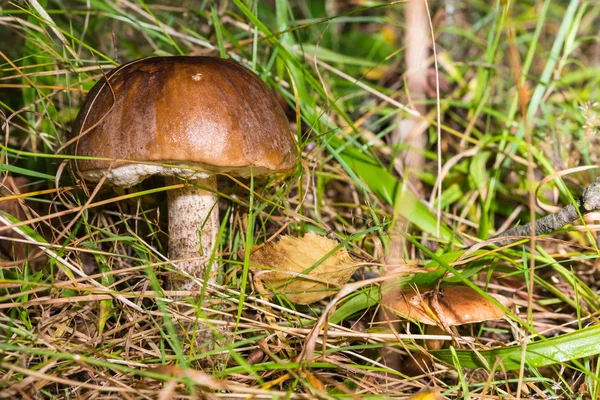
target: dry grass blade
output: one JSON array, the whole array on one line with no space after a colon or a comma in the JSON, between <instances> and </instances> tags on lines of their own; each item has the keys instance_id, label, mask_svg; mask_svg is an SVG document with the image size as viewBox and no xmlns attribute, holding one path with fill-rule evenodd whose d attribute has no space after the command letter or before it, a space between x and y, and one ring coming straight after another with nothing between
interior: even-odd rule
<instances>
[{"instance_id":1,"label":"dry grass blade","mask_svg":"<svg viewBox=\"0 0 600 400\"><path fill-rule=\"evenodd\" d=\"M207 390L220 391L227 391L231 393L247 394L253 397L252 395L285 395L285 392L259 389L249 386L235 383L225 380L217 379L202 371L189 368L185 369L178 366L172 366L168 365L149 369L148 372L152 374L163 375L160 379L164 379L167 375L183 381L187 379L192 380L193 384ZM305 396L298 396L301 398Z\"/></svg>"},{"instance_id":2,"label":"dry grass blade","mask_svg":"<svg viewBox=\"0 0 600 400\"><path fill-rule=\"evenodd\" d=\"M55 252L43 246L39 246L39 249L43 251L46 255L82 278L87 278L87 275L83 272L81 268L75 266L59 255ZM137 311L143 312L143 309L138 305L125 298L125 297L119 294L115 294L114 296L125 304ZM21 229L13 226L12 228L14 232L31 242L35 242L35 240ZM0 223L1 223L7 226L12 226L11 222L4 216L0 216ZM105 288L102 284L93 279L87 279L91 284L99 288Z\"/></svg>"}]
</instances>

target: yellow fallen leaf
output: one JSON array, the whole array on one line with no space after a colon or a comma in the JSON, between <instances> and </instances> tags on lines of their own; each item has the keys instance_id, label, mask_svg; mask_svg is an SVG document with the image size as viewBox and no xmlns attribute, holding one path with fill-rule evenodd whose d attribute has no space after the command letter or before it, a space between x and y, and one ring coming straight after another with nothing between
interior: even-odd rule
<instances>
[{"instance_id":1,"label":"yellow fallen leaf","mask_svg":"<svg viewBox=\"0 0 600 400\"><path fill-rule=\"evenodd\" d=\"M438 389L433 388L431 389L426 389L415 394L408 398L408 400L441 400L442 398L439 393Z\"/></svg>"},{"instance_id":2,"label":"yellow fallen leaf","mask_svg":"<svg viewBox=\"0 0 600 400\"><path fill-rule=\"evenodd\" d=\"M361 72L364 77L370 80L375 81L382 79L388 71L388 67L375 66L377 67L369 68L361 68Z\"/></svg>"},{"instance_id":3,"label":"yellow fallen leaf","mask_svg":"<svg viewBox=\"0 0 600 400\"><path fill-rule=\"evenodd\" d=\"M285 294L289 301L299 304L309 304L320 300L334 294L339 288L346 284L359 265L349 255L344 247L334 250L339 245L336 241L309 232L302 239L284 235L277 243L269 243L253 252L251 256L251 260L255 286L262 294L269 295L276 293Z\"/></svg>"},{"instance_id":4,"label":"yellow fallen leaf","mask_svg":"<svg viewBox=\"0 0 600 400\"><path fill-rule=\"evenodd\" d=\"M325 393L327 392L326 388L322 381L315 375L313 374L309 371L305 370L304 374L311 386L313 390L319 391ZM312 394L309 390L308 394Z\"/></svg>"},{"instance_id":5,"label":"yellow fallen leaf","mask_svg":"<svg viewBox=\"0 0 600 400\"><path fill-rule=\"evenodd\" d=\"M388 44L395 45L398 43L398 31L396 27L391 25L385 25L380 29L379 33L383 36L384 42Z\"/></svg>"}]
</instances>

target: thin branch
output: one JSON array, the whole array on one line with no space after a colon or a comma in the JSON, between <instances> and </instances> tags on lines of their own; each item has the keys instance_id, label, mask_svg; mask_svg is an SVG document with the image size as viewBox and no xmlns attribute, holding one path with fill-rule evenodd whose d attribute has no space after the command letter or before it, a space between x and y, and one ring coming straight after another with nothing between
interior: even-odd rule
<instances>
[{"instance_id":1,"label":"thin branch","mask_svg":"<svg viewBox=\"0 0 600 400\"><path fill-rule=\"evenodd\" d=\"M571 204L561 209L557 212L546 216L535 221L535 235L537 236L551 233L573 222L582 216L592 212L600 210L600 178L599 178L585 189L580 199L576 200L575 204ZM531 235L532 231L532 224L530 223L512 228L489 239L485 243L494 243L500 246L506 246Z\"/></svg>"}]
</instances>

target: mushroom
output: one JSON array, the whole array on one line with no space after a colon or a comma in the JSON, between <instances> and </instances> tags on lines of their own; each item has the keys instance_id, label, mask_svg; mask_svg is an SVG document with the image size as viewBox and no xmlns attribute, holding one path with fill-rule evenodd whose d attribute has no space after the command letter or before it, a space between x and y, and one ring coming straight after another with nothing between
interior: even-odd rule
<instances>
[{"instance_id":1,"label":"mushroom","mask_svg":"<svg viewBox=\"0 0 600 400\"><path fill-rule=\"evenodd\" d=\"M390 305L390 310L401 316L428 325L427 334L443 334L444 330L440 329L441 325L446 331L450 327L505 318L506 312L490 300L468 286L448 286L438 291L434 289L420 294L416 289L412 288L401 293ZM402 368L413 376L413 371L422 370L421 362L427 364L427 358L422 354L418 354ZM488 294L507 309L512 308L513 304L511 300L498 294ZM444 340L428 340L425 347L431 350L441 349Z\"/></svg>"},{"instance_id":2,"label":"mushroom","mask_svg":"<svg viewBox=\"0 0 600 400\"><path fill-rule=\"evenodd\" d=\"M179 56L146 58L123 65L110 73L92 88L75 122L71 138L67 144L73 148L76 155L91 158L76 160L77 169L84 179L97 182L104 178L115 186L130 187L153 175L164 176L168 185L187 182L184 188L169 191L167 196L169 224L169 257L173 260L183 260L178 263L180 269L194 277L204 277L208 263L206 259L211 255L219 229L217 183L217 174L258 177L292 169L297 159L295 142L286 117L275 96L258 76L235 62L213 57L190 57ZM193 281L172 277L170 285L174 289L192 289Z\"/></svg>"},{"instance_id":3,"label":"mushroom","mask_svg":"<svg viewBox=\"0 0 600 400\"><path fill-rule=\"evenodd\" d=\"M427 325L455 326L492 320L501 319L506 315L505 311L490 300L468 286L450 286L444 288L436 293L434 290L424 293L419 293L414 288L401 293L391 306L395 312L405 317ZM508 309L513 303L506 297L495 294L489 294ZM436 295L439 308L433 302Z\"/></svg>"}]
</instances>

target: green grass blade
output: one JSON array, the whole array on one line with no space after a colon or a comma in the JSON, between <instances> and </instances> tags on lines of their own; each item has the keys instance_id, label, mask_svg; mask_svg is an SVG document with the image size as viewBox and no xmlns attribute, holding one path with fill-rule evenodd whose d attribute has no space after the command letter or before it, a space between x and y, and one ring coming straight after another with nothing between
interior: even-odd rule
<instances>
[{"instance_id":1,"label":"green grass blade","mask_svg":"<svg viewBox=\"0 0 600 400\"><path fill-rule=\"evenodd\" d=\"M456 350L456 355L462 367L469 368L486 368L480 357L484 358L491 367L497 359L501 359L502 366L508 370L516 370L520 368L521 358L525 356L527 365L533 367L539 367L568 362L600 355L600 325L595 325L574 332L543 340L527 345L527 350L524 355L520 345L497 349L480 351L476 352L471 350ZM448 363L453 363L453 355L451 350L430 351L437 358Z\"/></svg>"}]
</instances>

